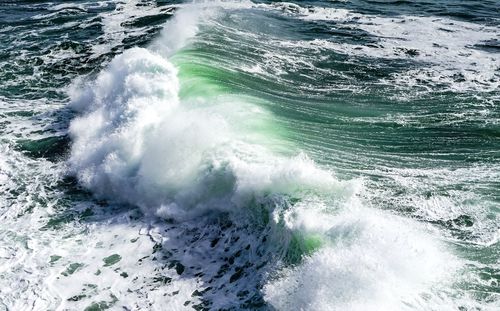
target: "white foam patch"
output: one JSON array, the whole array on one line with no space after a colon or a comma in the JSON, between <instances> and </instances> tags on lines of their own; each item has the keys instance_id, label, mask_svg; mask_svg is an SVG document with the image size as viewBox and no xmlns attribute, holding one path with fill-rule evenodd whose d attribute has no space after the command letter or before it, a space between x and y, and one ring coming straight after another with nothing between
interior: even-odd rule
<instances>
[{"instance_id":1,"label":"white foam patch","mask_svg":"<svg viewBox=\"0 0 500 311\"><path fill-rule=\"evenodd\" d=\"M9 172L11 169L7 162L7 159L5 159L3 153L0 153L0 182L4 184L6 184L9 178Z\"/></svg>"},{"instance_id":2,"label":"white foam patch","mask_svg":"<svg viewBox=\"0 0 500 311\"><path fill-rule=\"evenodd\" d=\"M49 290L61 298L61 302L58 307L62 309L71 308L83 309L90 305L102 302L111 307L122 306L128 308L150 308L154 310L161 310L167 304L178 310L190 310L191 308L183 305L187 300L196 304L200 299L190 296L200 285L195 278L182 278L173 270L165 269L163 262L155 263L152 258L151 250L154 244L150 235L155 233L149 231L146 227L141 228L128 224L111 224L89 226L85 245L92 251L86 252L80 250L81 246L70 243L67 247L62 247L55 253L61 257L51 270L51 274L46 280ZM77 249L81 255L77 258L71 254L71 249ZM78 265L74 272L68 273L73 263ZM75 301L81 294L85 296ZM154 302L155 306L147 305Z\"/></svg>"},{"instance_id":3,"label":"white foam patch","mask_svg":"<svg viewBox=\"0 0 500 311\"><path fill-rule=\"evenodd\" d=\"M372 173L383 175L391 180L385 180L383 185L375 185L376 192L366 193L368 202L381 200L392 205L396 209L410 206L415 208L414 215L431 222L447 222L449 226L454 226L460 229L461 234L466 234L468 242L480 245L493 245L498 242L500 235L496 213L497 212L495 197L480 190L493 184L498 180L500 171L497 166L492 164L487 166L476 166L451 169L407 169L387 168L382 172L376 169ZM391 192L395 189L406 192L404 196L396 196ZM444 189L436 192L435 189Z\"/></svg>"},{"instance_id":4,"label":"white foam patch","mask_svg":"<svg viewBox=\"0 0 500 311\"><path fill-rule=\"evenodd\" d=\"M362 208L354 208L329 217L328 225L318 227L316 222L312 222L314 231L323 230L326 237L325 246L310 256L299 266L284 270L278 278L269 282L265 287L265 299L279 310L364 310L368 307L374 310L397 310L429 308L425 296L440 298L432 290L432 286L447 280L457 267L457 261L433 238L408 220ZM431 306L439 305L434 300ZM442 306L446 308L446 302L442 302Z\"/></svg>"},{"instance_id":5,"label":"white foam patch","mask_svg":"<svg viewBox=\"0 0 500 311\"><path fill-rule=\"evenodd\" d=\"M292 42L284 42L285 46L295 45L299 48L310 47L331 50L350 55L390 59L409 59L419 61L422 65L415 69L411 69L404 73L397 73L393 77L398 84L409 86L422 85L421 80L433 84L443 84L448 86L451 90L460 92L469 90L494 91L500 87L500 78L498 71L500 60L498 53L492 53L475 46L491 40L495 40L498 36L498 28L484 25L438 17L405 16L385 17L355 13L345 9L318 7L305 8L295 4L280 3L271 6L259 5L259 7L278 9L282 10L286 14L310 21L329 21L343 23L348 23L349 27L354 27L367 32L379 40L377 44L361 45L340 43L330 40L319 40Z\"/></svg>"},{"instance_id":6,"label":"white foam patch","mask_svg":"<svg viewBox=\"0 0 500 311\"><path fill-rule=\"evenodd\" d=\"M166 14L171 15L172 11L162 12L162 6L157 6L153 3L145 3L140 0L132 0L130 1L118 1L116 4L116 9L111 12L107 12L100 14L102 21L102 30L104 34L101 38L102 43L94 44L92 46L92 52L96 57L110 52L114 46L121 43L125 39L132 36L138 36L144 33L145 27L135 27L131 28L126 26L126 22L143 17L161 14ZM172 9L178 6L171 6Z\"/></svg>"},{"instance_id":7,"label":"white foam patch","mask_svg":"<svg viewBox=\"0 0 500 311\"><path fill-rule=\"evenodd\" d=\"M153 259L152 249L157 241L158 229L151 228L146 221L132 221L137 211L131 210L123 212L109 210L102 215L93 212L101 210L90 202L71 201L71 206L67 206L66 198L58 186L65 169L61 163L54 163L41 159L31 159L4 144L0 144L0 178L6 177L0 184L0 220L2 224L0 231L0 307L15 310L33 310L84 309L88 307L162 310L166 304L172 305L174 310L190 310L191 306L184 305L186 301L196 304L200 299L191 296L194 290L202 286L196 278L182 278L175 270L165 267L165 262ZM91 219L76 218L70 221L72 213L93 211ZM50 227L51 222L55 223L55 227Z\"/></svg>"}]
</instances>

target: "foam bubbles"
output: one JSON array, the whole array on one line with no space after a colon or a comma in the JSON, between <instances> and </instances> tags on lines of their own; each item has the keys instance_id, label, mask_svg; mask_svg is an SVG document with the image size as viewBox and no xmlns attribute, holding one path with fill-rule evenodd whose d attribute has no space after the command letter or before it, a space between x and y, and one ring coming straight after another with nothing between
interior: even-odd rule
<instances>
[{"instance_id":1,"label":"foam bubbles","mask_svg":"<svg viewBox=\"0 0 500 311\"><path fill-rule=\"evenodd\" d=\"M419 65L404 72L392 74L391 79L399 85L413 87L422 85L422 81L438 86L446 85L448 89L456 92L477 91L493 92L497 90L500 84L498 73L499 55L480 47L495 41L498 34L498 28L477 23L455 20L443 17L409 16L381 16L362 14L345 9L321 7L304 7L289 3L280 3L268 6L260 4L260 7L282 10L284 14L296 17L309 22L332 22L332 29L336 28L334 23L345 24L363 31L372 36L377 40L375 44L349 44L326 39L317 39L310 41L300 41L295 43L297 48L304 48L332 50L344 54L365 57L387 59L405 59L419 62ZM283 41L284 45L290 44Z\"/></svg>"},{"instance_id":2,"label":"foam bubbles","mask_svg":"<svg viewBox=\"0 0 500 311\"><path fill-rule=\"evenodd\" d=\"M364 310L368 308L374 310L399 310L425 303L424 295L436 295L430 290L433 284L442 281L457 268L455 259L447 253L439 243L410 221L361 208L353 210L345 211L329 218L329 229L323 225L325 246L310 256L299 266L282 271L282 275L265 286L266 300L280 310Z\"/></svg>"}]
</instances>

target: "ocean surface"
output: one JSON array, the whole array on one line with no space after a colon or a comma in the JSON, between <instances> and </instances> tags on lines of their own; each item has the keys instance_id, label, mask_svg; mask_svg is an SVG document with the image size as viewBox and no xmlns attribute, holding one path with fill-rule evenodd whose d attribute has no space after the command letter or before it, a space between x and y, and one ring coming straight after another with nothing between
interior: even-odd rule
<instances>
[{"instance_id":1,"label":"ocean surface","mask_svg":"<svg viewBox=\"0 0 500 311\"><path fill-rule=\"evenodd\" d=\"M500 0L428 0L398 1L366 0L273 2L263 1L72 0L68 1L0 0L0 310L500 310Z\"/></svg>"}]
</instances>

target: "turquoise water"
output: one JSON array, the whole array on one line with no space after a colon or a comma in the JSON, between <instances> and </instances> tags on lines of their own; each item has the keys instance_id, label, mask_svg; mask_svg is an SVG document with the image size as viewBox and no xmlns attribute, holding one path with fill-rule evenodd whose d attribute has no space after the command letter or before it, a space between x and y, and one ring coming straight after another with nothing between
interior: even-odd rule
<instances>
[{"instance_id":1,"label":"turquoise water","mask_svg":"<svg viewBox=\"0 0 500 311\"><path fill-rule=\"evenodd\" d=\"M499 308L500 107L500 5L499 1L302 1L293 3L261 1L136 1L14 1L0 3L0 307L7 310L124 309L131 310L183 310L495 310Z\"/></svg>"}]
</instances>

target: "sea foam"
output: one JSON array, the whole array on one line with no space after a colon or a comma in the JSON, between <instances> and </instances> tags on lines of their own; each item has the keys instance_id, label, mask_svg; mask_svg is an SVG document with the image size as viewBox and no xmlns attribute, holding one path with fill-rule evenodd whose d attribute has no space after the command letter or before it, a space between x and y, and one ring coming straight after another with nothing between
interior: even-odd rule
<instances>
[{"instance_id":1,"label":"sea foam","mask_svg":"<svg viewBox=\"0 0 500 311\"><path fill-rule=\"evenodd\" d=\"M407 220L358 206L327 217L310 210L304 210L299 213L306 214L306 219L320 219L320 221L304 221L304 214L297 219L304 231L322 232L324 244L321 249L307 257L301 265L283 270L275 280L271 280L264 288L265 299L279 310L384 310L425 309L429 308L429 301L445 310L449 302L441 300L439 296L432 292L432 286L447 279L451 271L457 268L458 263L439 243L408 220Z\"/></svg>"}]
</instances>

